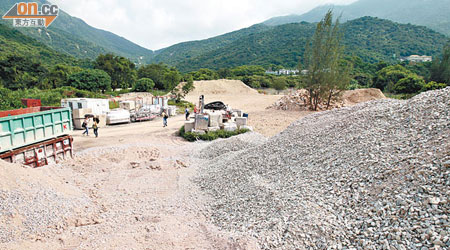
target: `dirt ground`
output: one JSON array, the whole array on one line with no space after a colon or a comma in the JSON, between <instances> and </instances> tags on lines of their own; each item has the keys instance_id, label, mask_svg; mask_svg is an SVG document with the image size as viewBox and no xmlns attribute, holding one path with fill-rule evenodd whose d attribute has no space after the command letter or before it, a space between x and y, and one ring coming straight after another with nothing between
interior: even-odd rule
<instances>
[{"instance_id":1,"label":"dirt ground","mask_svg":"<svg viewBox=\"0 0 450 250\"><path fill-rule=\"evenodd\" d=\"M248 87L240 81L232 80L217 80L213 81L197 81L194 83L195 89L186 96L185 99L195 104L199 103L199 96L203 94L205 98L205 103L216 101L221 101L229 105L233 108L240 109L249 114L248 124L253 127L255 131L266 136L272 136L282 131L293 122L311 113L310 111L282 111L269 109L265 109L283 96L281 95L268 95L260 94L255 90Z\"/></svg>"},{"instance_id":2,"label":"dirt ground","mask_svg":"<svg viewBox=\"0 0 450 250\"><path fill-rule=\"evenodd\" d=\"M0 191L17 189L17 182L10 179L21 179L24 183L33 180L44 186L51 182L52 191L64 198L68 192L72 196L85 197L90 205L75 204L80 211L74 215L58 215L59 225L49 231L11 242L0 243L0 249L193 249L259 249L255 239L223 231L211 224L202 212L207 200L190 179L196 173L195 158L191 157L193 151L207 145L207 143L188 143L175 135L184 122L184 115L179 115L168 119L168 127L162 128L162 118L147 122L110 126L99 129L99 137L95 138L91 132L89 136L82 136L82 130L73 131L75 158L59 164L36 169L25 169L29 175L24 175L22 171L9 171L7 175L0 177L9 180L0 185ZM271 136L285 129L290 123L312 112L277 111L266 108L281 97L276 95L262 95L238 82L222 81L196 82L196 90L187 96L186 100L197 103L200 92L205 95L206 102L220 100L249 114L249 124L258 132L267 136ZM27 218L20 210L10 216L14 218ZM46 206L39 203L39 197L34 197L35 206ZM14 220L18 229L25 222ZM10 164L5 168L22 167ZM17 190L26 191L26 185ZM224 87L230 91L223 91Z\"/></svg>"}]
</instances>

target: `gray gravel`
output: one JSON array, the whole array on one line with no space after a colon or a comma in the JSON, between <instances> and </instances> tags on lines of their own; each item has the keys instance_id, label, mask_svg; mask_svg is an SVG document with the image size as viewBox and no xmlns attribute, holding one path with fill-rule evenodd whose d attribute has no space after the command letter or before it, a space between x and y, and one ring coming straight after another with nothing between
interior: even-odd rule
<instances>
[{"instance_id":1,"label":"gray gravel","mask_svg":"<svg viewBox=\"0 0 450 250\"><path fill-rule=\"evenodd\" d=\"M263 249L450 249L449 199L450 195L450 87L443 90L426 92L407 101L391 100L381 100L364 103L353 107L338 109L314 114L301 119L262 145L247 148L222 157L220 161L213 160L203 163L195 180L205 193L212 197L208 213L212 221L222 229L243 232L257 238ZM217 142L216 146L212 144L209 148L219 147L225 142Z\"/></svg>"},{"instance_id":2,"label":"gray gravel","mask_svg":"<svg viewBox=\"0 0 450 250\"><path fill-rule=\"evenodd\" d=\"M51 233L57 233L64 229L70 224L73 217L77 215L77 211L93 206L88 197L70 197L63 195L58 191L36 183L30 183L27 189L13 190L0 190L0 243L6 243L14 241L30 239L34 240L42 238Z\"/></svg>"},{"instance_id":3,"label":"gray gravel","mask_svg":"<svg viewBox=\"0 0 450 250\"><path fill-rule=\"evenodd\" d=\"M199 157L203 159L207 159L211 160L222 155L229 154L230 152L234 152L260 145L266 142L267 138L260 134L255 132L248 132L243 134L242 134L225 139L219 139L210 144L200 151Z\"/></svg>"}]
</instances>

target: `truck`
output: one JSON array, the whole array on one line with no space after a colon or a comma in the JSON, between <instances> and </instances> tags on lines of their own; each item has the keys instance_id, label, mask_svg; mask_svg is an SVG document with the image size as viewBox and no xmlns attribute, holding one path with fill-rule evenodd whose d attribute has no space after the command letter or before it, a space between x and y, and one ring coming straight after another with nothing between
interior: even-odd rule
<instances>
[{"instance_id":1,"label":"truck","mask_svg":"<svg viewBox=\"0 0 450 250\"><path fill-rule=\"evenodd\" d=\"M72 144L73 140L69 133L73 130L71 112L71 108L51 107L45 107L39 106L13 110L4 111L0 111L0 158L10 162L14 162L34 167L38 167L62 160L73 156Z\"/></svg>"}]
</instances>

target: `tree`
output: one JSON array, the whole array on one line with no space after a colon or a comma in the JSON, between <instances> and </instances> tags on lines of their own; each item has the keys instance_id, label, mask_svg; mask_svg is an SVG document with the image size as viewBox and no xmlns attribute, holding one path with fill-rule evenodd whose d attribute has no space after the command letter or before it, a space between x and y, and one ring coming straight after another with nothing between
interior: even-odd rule
<instances>
[{"instance_id":1,"label":"tree","mask_svg":"<svg viewBox=\"0 0 450 250\"><path fill-rule=\"evenodd\" d=\"M195 88L193 83L193 79L191 75L187 75L185 80L186 82L187 83L183 85L182 90L182 91L185 97L190 91L191 91Z\"/></svg>"},{"instance_id":2,"label":"tree","mask_svg":"<svg viewBox=\"0 0 450 250\"><path fill-rule=\"evenodd\" d=\"M33 60L28 57L26 57L15 55L9 55L0 61L0 77L5 87L12 90L16 90L20 89L31 88L37 86L43 79L48 70L38 61Z\"/></svg>"},{"instance_id":3,"label":"tree","mask_svg":"<svg viewBox=\"0 0 450 250\"><path fill-rule=\"evenodd\" d=\"M111 77L105 72L101 70L95 69L85 69L85 70L75 73L69 76L68 83L69 81L70 86L74 87L78 89L87 90L96 92L101 90L103 92L111 88Z\"/></svg>"},{"instance_id":4,"label":"tree","mask_svg":"<svg viewBox=\"0 0 450 250\"><path fill-rule=\"evenodd\" d=\"M127 88L132 87L136 79L136 75L135 64L128 59L123 57L117 56L112 55L114 54L105 54L107 55L100 54L97 58L94 64L94 68L102 70L106 72L111 78L111 86L113 89L120 88Z\"/></svg>"},{"instance_id":5,"label":"tree","mask_svg":"<svg viewBox=\"0 0 450 250\"><path fill-rule=\"evenodd\" d=\"M444 47L444 50L442 58L442 59L436 58L431 67L431 80L438 82L447 83L445 84L450 85L450 43Z\"/></svg>"},{"instance_id":6,"label":"tree","mask_svg":"<svg viewBox=\"0 0 450 250\"><path fill-rule=\"evenodd\" d=\"M377 72L373 82L373 87L378 88L383 91L385 91L389 92L393 91L393 86L400 80L404 78L405 78L413 73L402 66L400 65L395 65L391 66L388 66L382 69Z\"/></svg>"},{"instance_id":7,"label":"tree","mask_svg":"<svg viewBox=\"0 0 450 250\"><path fill-rule=\"evenodd\" d=\"M286 83L285 79L280 77L276 77L273 81L273 84L272 85L274 89L278 92L285 89L286 87Z\"/></svg>"},{"instance_id":8,"label":"tree","mask_svg":"<svg viewBox=\"0 0 450 250\"><path fill-rule=\"evenodd\" d=\"M81 71L81 68L77 67L73 67L66 65L62 64L58 64L53 67L50 70L47 75L47 80L50 84L51 89L52 88L57 88L68 85L68 79L71 74L77 72Z\"/></svg>"},{"instance_id":9,"label":"tree","mask_svg":"<svg viewBox=\"0 0 450 250\"><path fill-rule=\"evenodd\" d=\"M394 93L399 94L413 94L419 92L424 88L425 82L422 78L417 75L412 73L413 74L410 74L404 78L400 79L397 83L395 83L392 89Z\"/></svg>"},{"instance_id":10,"label":"tree","mask_svg":"<svg viewBox=\"0 0 450 250\"><path fill-rule=\"evenodd\" d=\"M309 103L312 110L317 110L318 106L323 100L327 100L328 105L333 98L337 98L342 91L345 90L350 81L349 76L349 65L341 62L343 54L343 47L340 43L341 37L339 30L339 19L333 25L333 15L330 9L323 19L318 23L311 42L307 46L304 57L304 63L308 71L305 78L305 87L309 94Z\"/></svg>"},{"instance_id":11,"label":"tree","mask_svg":"<svg viewBox=\"0 0 450 250\"><path fill-rule=\"evenodd\" d=\"M181 81L181 75L177 70L173 69L170 70L170 71L164 74L164 86L166 90L173 90Z\"/></svg>"},{"instance_id":12,"label":"tree","mask_svg":"<svg viewBox=\"0 0 450 250\"><path fill-rule=\"evenodd\" d=\"M133 91L138 92L147 92L151 91L154 88L155 84L152 79L146 78L142 78L138 80L133 87Z\"/></svg>"},{"instance_id":13,"label":"tree","mask_svg":"<svg viewBox=\"0 0 450 250\"><path fill-rule=\"evenodd\" d=\"M169 68L165 65L161 63L159 64L153 64L145 65L140 67L137 72L138 76L138 78L147 78L152 79L155 84L155 88L161 90L165 89L164 78L165 73L169 72Z\"/></svg>"}]
</instances>

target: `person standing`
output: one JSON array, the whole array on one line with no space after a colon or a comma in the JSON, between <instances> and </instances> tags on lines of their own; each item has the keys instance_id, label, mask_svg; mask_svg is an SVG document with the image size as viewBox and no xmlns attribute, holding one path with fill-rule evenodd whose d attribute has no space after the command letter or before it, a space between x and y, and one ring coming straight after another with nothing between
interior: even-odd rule
<instances>
[{"instance_id":1,"label":"person standing","mask_svg":"<svg viewBox=\"0 0 450 250\"><path fill-rule=\"evenodd\" d=\"M82 127L86 130L83 132L83 136L85 133L88 137L89 130L88 128L89 118L87 117L85 117L85 119L83 123L82 122Z\"/></svg>"},{"instance_id":2,"label":"person standing","mask_svg":"<svg viewBox=\"0 0 450 250\"><path fill-rule=\"evenodd\" d=\"M189 117L190 113L188 107L186 107L185 112L185 114L186 118L184 119L189 120Z\"/></svg>"},{"instance_id":3,"label":"person standing","mask_svg":"<svg viewBox=\"0 0 450 250\"><path fill-rule=\"evenodd\" d=\"M98 135L98 125L99 121L98 117L94 117L93 120L94 122L92 127L93 129L94 134L97 139Z\"/></svg>"},{"instance_id":4,"label":"person standing","mask_svg":"<svg viewBox=\"0 0 450 250\"><path fill-rule=\"evenodd\" d=\"M168 116L166 112L164 110L162 114L163 120L163 127L169 126L167 124L167 122Z\"/></svg>"}]
</instances>

